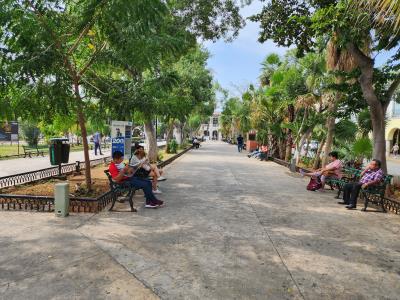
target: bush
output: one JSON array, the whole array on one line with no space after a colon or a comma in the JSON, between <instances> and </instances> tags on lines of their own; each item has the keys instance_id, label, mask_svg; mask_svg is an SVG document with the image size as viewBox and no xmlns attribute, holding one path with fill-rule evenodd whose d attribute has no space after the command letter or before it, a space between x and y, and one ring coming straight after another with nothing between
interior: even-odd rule
<instances>
[{"instance_id":1,"label":"bush","mask_svg":"<svg viewBox=\"0 0 400 300\"><path fill-rule=\"evenodd\" d=\"M37 126L33 124L25 122L21 126L22 134L29 146L37 146L38 144L39 136L40 132Z\"/></svg>"},{"instance_id":2,"label":"bush","mask_svg":"<svg viewBox=\"0 0 400 300\"><path fill-rule=\"evenodd\" d=\"M170 141L167 148L167 153L169 153L173 154L177 153L178 145L175 139L174 139Z\"/></svg>"},{"instance_id":3,"label":"bush","mask_svg":"<svg viewBox=\"0 0 400 300\"><path fill-rule=\"evenodd\" d=\"M161 149L159 152L158 150L157 161L162 161L164 156L163 152Z\"/></svg>"}]
</instances>

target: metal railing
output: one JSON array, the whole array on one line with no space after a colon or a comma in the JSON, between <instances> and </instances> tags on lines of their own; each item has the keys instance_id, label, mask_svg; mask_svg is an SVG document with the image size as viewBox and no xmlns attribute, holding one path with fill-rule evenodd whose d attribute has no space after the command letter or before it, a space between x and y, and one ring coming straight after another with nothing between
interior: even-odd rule
<instances>
[{"instance_id":1,"label":"metal railing","mask_svg":"<svg viewBox=\"0 0 400 300\"><path fill-rule=\"evenodd\" d=\"M1 177L0 178L0 189L17 185L29 183L44 179L47 179L52 177L58 175L58 166L52 167L33 171L22 173ZM61 172L63 175L72 173L76 167L76 163L72 163L68 164L64 164L61 168ZM90 166L95 166L102 163L110 161L110 158L102 158L96 159L90 161ZM80 162L80 168L83 169L84 167L84 162Z\"/></svg>"}]
</instances>

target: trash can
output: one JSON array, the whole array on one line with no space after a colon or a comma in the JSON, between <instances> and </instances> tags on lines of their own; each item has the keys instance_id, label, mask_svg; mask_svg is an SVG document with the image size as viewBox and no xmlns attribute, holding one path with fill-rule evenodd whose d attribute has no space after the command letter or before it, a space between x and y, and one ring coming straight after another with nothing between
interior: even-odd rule
<instances>
[{"instance_id":1,"label":"trash can","mask_svg":"<svg viewBox=\"0 0 400 300\"><path fill-rule=\"evenodd\" d=\"M69 159L70 146L68 143L68 139L64 138L55 138L50 140L49 153L50 161L51 165L61 165L61 163L68 163Z\"/></svg>"}]
</instances>

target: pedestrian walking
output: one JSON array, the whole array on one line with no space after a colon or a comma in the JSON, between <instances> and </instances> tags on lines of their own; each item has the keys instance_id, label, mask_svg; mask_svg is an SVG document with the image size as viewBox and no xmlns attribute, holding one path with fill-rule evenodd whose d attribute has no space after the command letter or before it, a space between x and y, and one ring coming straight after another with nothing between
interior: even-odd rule
<instances>
[{"instance_id":1,"label":"pedestrian walking","mask_svg":"<svg viewBox=\"0 0 400 300\"><path fill-rule=\"evenodd\" d=\"M243 141L244 141L242 136L241 135L240 133L239 136L237 138L238 152L241 152L243 148Z\"/></svg>"},{"instance_id":2,"label":"pedestrian walking","mask_svg":"<svg viewBox=\"0 0 400 300\"><path fill-rule=\"evenodd\" d=\"M399 145L396 143L393 147L392 149L393 153L393 155L397 158L399 150Z\"/></svg>"},{"instance_id":3,"label":"pedestrian walking","mask_svg":"<svg viewBox=\"0 0 400 300\"><path fill-rule=\"evenodd\" d=\"M99 150L100 155L103 155L101 151L101 134L98 132L97 132L93 135L94 149L95 154L97 157L97 150Z\"/></svg>"}]
</instances>

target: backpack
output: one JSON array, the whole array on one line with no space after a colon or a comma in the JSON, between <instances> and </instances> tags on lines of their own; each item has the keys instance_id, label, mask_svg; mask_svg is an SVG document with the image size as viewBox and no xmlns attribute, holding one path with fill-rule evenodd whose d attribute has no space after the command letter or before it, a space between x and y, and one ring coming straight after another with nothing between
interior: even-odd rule
<instances>
[{"instance_id":1,"label":"backpack","mask_svg":"<svg viewBox=\"0 0 400 300\"><path fill-rule=\"evenodd\" d=\"M319 178L314 178L312 177L306 188L310 191L314 191L319 189L323 186L322 185Z\"/></svg>"}]
</instances>

